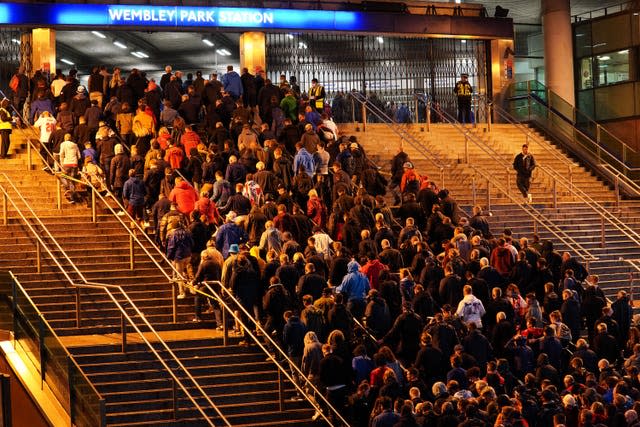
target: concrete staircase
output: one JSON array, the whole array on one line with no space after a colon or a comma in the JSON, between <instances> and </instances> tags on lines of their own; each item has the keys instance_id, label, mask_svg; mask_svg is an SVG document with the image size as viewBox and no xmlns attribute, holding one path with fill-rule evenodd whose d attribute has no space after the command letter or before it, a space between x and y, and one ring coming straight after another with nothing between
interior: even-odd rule
<instances>
[{"instance_id":1,"label":"concrete staircase","mask_svg":"<svg viewBox=\"0 0 640 427\"><path fill-rule=\"evenodd\" d=\"M8 202L8 225L0 225L0 248L4 255L0 260L0 270L13 272L58 335L63 337L82 368L106 400L108 425L191 426L206 425L204 420L182 392L178 393L179 411L177 420L173 418L173 399L167 396L167 386L172 390L170 376L145 345L130 343L125 354L119 345L103 345L95 337L110 337L115 343L120 340L121 313L103 290L77 289L68 282L82 283L81 278L31 213L10 184L14 184L64 251L88 281L121 286L157 331L174 331L171 345L191 373L234 425L307 425L313 412L308 403L288 403L282 412L273 395L278 395L277 368L259 349L237 346L239 337L232 337L228 346L222 346L220 332L214 331L212 315L205 315L204 323L193 323L193 296L178 301L177 322L173 322L172 286L162 272L144 253L143 249L134 243L134 270L130 265L130 236L121 223L104 208L99 210L96 223L92 222L91 210L84 204L72 204L63 199L61 210L56 207L57 189L56 178L40 170L39 160L28 166L22 133L16 131L12 136L13 155L0 163L0 182L30 225L30 229L12 204ZM39 235L68 274L68 279L45 250L37 245L33 232ZM127 312L139 324L141 319L122 297L116 296ZM80 298L80 324L76 323L76 295ZM213 410L201 397L199 402L213 417ZM287 398L293 393L291 384L285 382ZM129 326L130 341L138 337ZM194 340L193 334L210 338Z\"/></svg>"},{"instance_id":2,"label":"concrete staircase","mask_svg":"<svg viewBox=\"0 0 640 427\"><path fill-rule=\"evenodd\" d=\"M518 236L531 236L534 232L534 222L530 215L515 203L523 200L516 186L514 173L509 168L514 157L521 149L523 143L528 142L538 164L561 173L591 197L636 230L640 230L640 202L631 200L623 201L617 207L615 192L583 166L571 159L566 154L539 135L540 142L529 138L519 129L512 125L494 124L490 132L483 126L465 128L476 138L490 148L489 154L469 139L465 146L465 136L450 124L434 124L428 133L423 125L402 125L414 138L447 165L445 169L444 184L465 211L469 212L474 202L486 207L487 195L486 179L476 176L469 164L477 166L496 179L511 195L513 200L493 186L489 188L491 199L491 223L493 233L508 227ZM600 283L610 298L620 289L629 290L631 286L629 273L634 272L636 282L640 274L620 259L640 258L640 245L608 222L604 223L605 244L602 248L602 224L600 216L578 199L559 183L556 186L558 206L553 207L553 180L539 170L533 174L531 190L534 199L533 208L551 220L599 260L590 263L590 270L600 276ZM401 140L386 124L367 124L365 132L357 132L352 125L343 125L342 130L358 136L367 153L378 165L387 170ZM418 148L405 141L404 148L421 174L426 174L442 187L439 171L434 169L433 162L421 155ZM557 240L550 232L538 224L537 233L544 239ZM563 244L557 244L558 250L569 250ZM465 151L469 161L465 164ZM473 188L475 182L475 200Z\"/></svg>"}]
</instances>

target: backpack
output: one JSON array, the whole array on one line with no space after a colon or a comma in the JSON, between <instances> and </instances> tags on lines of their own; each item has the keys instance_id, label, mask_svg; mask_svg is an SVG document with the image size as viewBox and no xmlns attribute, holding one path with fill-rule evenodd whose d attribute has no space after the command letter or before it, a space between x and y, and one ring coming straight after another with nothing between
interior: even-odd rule
<instances>
[{"instance_id":1,"label":"backpack","mask_svg":"<svg viewBox=\"0 0 640 427\"><path fill-rule=\"evenodd\" d=\"M315 332L317 336L322 337L324 328L324 317L322 311L312 306L309 306L314 308L309 309L305 309L305 317L307 330Z\"/></svg>"}]
</instances>

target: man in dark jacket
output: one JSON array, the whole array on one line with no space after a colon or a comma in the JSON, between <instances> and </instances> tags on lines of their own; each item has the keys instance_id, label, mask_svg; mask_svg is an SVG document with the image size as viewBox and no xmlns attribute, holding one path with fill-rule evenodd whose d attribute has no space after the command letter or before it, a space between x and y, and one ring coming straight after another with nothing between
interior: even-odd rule
<instances>
[{"instance_id":1,"label":"man in dark jacket","mask_svg":"<svg viewBox=\"0 0 640 427\"><path fill-rule=\"evenodd\" d=\"M294 315L292 311L286 311L283 316L286 323L283 329L283 337L282 342L288 356L288 357L292 359L297 366L300 366L304 348L304 336L307 331L305 326L297 315Z\"/></svg>"},{"instance_id":2,"label":"man in dark jacket","mask_svg":"<svg viewBox=\"0 0 640 427\"><path fill-rule=\"evenodd\" d=\"M409 366L416 358L419 348L419 341L423 325L422 319L413 312L410 302L406 302L403 306L403 312L396 320L392 328L384 337L381 342L395 346L397 356L402 362L404 366Z\"/></svg>"},{"instance_id":3,"label":"man in dark jacket","mask_svg":"<svg viewBox=\"0 0 640 427\"><path fill-rule=\"evenodd\" d=\"M284 325L284 314L287 309L291 307L290 297L277 276L271 277L269 282L270 284L268 289L262 300L263 309L267 317L264 327L265 331L269 334L272 334L275 330L275 337L279 338L283 337Z\"/></svg>"},{"instance_id":4,"label":"man in dark jacket","mask_svg":"<svg viewBox=\"0 0 640 427\"><path fill-rule=\"evenodd\" d=\"M517 187L530 204L532 201L532 197L529 192L531 176L536 164L534 157L529 152L529 148L527 144L523 144L521 153L516 156L513 163L513 167L517 173Z\"/></svg>"},{"instance_id":5,"label":"man in dark jacket","mask_svg":"<svg viewBox=\"0 0 640 427\"><path fill-rule=\"evenodd\" d=\"M138 221L142 224L144 217L144 210L146 191L145 186L141 179L137 177L135 169L130 169L128 174L129 178L124 184L123 189L123 198L127 203L127 211L132 218Z\"/></svg>"}]
</instances>

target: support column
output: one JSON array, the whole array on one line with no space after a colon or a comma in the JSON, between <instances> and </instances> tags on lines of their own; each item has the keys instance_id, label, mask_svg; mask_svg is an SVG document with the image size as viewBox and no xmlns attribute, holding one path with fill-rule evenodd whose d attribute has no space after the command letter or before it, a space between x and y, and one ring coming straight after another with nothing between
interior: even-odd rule
<instances>
[{"instance_id":1,"label":"support column","mask_svg":"<svg viewBox=\"0 0 640 427\"><path fill-rule=\"evenodd\" d=\"M266 67L266 38L265 33L259 32L245 32L240 37L239 43L240 45L240 68L247 68L252 74L257 70L265 71Z\"/></svg>"},{"instance_id":2,"label":"support column","mask_svg":"<svg viewBox=\"0 0 640 427\"><path fill-rule=\"evenodd\" d=\"M31 44L32 50L32 71L41 70L50 73L55 73L56 63L56 49L55 30L46 28L37 28L32 30L32 40Z\"/></svg>"},{"instance_id":3,"label":"support column","mask_svg":"<svg viewBox=\"0 0 640 427\"><path fill-rule=\"evenodd\" d=\"M541 0L541 11L543 27L544 44L545 82L547 87L573 106L575 106L573 52L571 18L570 13L570 0Z\"/></svg>"},{"instance_id":4,"label":"support column","mask_svg":"<svg viewBox=\"0 0 640 427\"><path fill-rule=\"evenodd\" d=\"M491 95L494 103L501 105L504 94L507 89L514 80L514 44L513 40L507 39L490 40L489 46L490 56L489 61L491 65L489 80L490 79Z\"/></svg>"}]
</instances>

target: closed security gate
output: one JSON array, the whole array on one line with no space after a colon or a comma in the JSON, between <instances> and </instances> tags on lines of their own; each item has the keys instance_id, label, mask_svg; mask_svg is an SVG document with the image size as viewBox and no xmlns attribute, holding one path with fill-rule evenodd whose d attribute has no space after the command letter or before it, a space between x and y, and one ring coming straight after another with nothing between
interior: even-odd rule
<instances>
[{"instance_id":1,"label":"closed security gate","mask_svg":"<svg viewBox=\"0 0 640 427\"><path fill-rule=\"evenodd\" d=\"M486 47L488 43L481 40L470 40L406 37L389 37L365 35L339 34L291 33L287 34L268 34L267 39L267 55L266 66L268 76L276 85L281 74L296 77L302 92L307 92L314 77L325 87L328 102L339 99L352 90L364 92L374 102L386 108L389 113L404 102L415 115L415 92L427 93L446 110L452 112L457 108L453 89L461 73L467 73L475 92L485 94L487 90ZM334 111L336 121L348 121L351 117L341 117L342 113L350 116L350 112Z\"/></svg>"}]
</instances>

